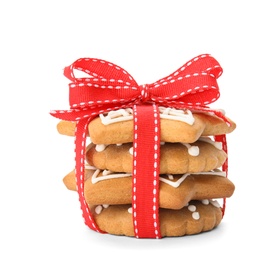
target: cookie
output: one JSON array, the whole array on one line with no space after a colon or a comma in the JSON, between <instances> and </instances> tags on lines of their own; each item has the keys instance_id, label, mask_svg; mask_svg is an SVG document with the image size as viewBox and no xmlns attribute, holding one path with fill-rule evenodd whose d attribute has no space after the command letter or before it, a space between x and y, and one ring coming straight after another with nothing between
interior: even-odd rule
<instances>
[{"instance_id":1,"label":"cookie","mask_svg":"<svg viewBox=\"0 0 278 260\"><path fill-rule=\"evenodd\" d=\"M232 197L235 187L231 181L225 177L225 173L220 171L212 171L210 172L202 172L198 174L182 174L176 175L164 174L160 176L160 182L159 205L161 208L180 209L186 205L191 200L196 200L222 198ZM102 204L116 205L119 204L131 204L132 200L132 179L131 174L125 173L115 173L107 171L103 171L90 169L86 169L84 192L87 203L91 205ZM64 177L64 183L68 189L76 191L74 170Z\"/></svg>"},{"instance_id":2,"label":"cookie","mask_svg":"<svg viewBox=\"0 0 278 260\"><path fill-rule=\"evenodd\" d=\"M56 127L59 134L69 136L74 136L75 134L75 132L76 122L66 121L63 120L59 121Z\"/></svg>"},{"instance_id":3,"label":"cookie","mask_svg":"<svg viewBox=\"0 0 278 260\"><path fill-rule=\"evenodd\" d=\"M160 124L161 128L161 136L160 138L162 142L178 142L193 143L201 136L206 136L230 133L233 131L236 126L231 120L231 126L229 126L222 120L212 115L201 113L190 113L191 120L181 120L183 119L180 114L188 112L188 110L185 111L172 109L174 115L168 115L168 117L161 117L165 114L160 114L161 116ZM128 116L123 113L116 118L120 120L104 122L105 117L103 115L92 120L88 127L91 139L92 142L96 144L110 144L127 143L133 141L133 123L132 116ZM129 109L127 113L131 113L131 109ZM109 117L109 113L105 116ZM125 117L129 118L126 121ZM121 111L127 111L122 109Z\"/></svg>"},{"instance_id":4,"label":"cookie","mask_svg":"<svg viewBox=\"0 0 278 260\"><path fill-rule=\"evenodd\" d=\"M174 237L197 234L203 232L209 231L217 227L220 223L222 219L222 212L219 203L215 200L205 200L201 201L190 201L188 205L179 210L163 209L159 209L160 227L161 237ZM115 235L123 235L133 237L135 236L134 231L132 215L132 209L131 205L98 205L92 207L92 212L98 226L102 231Z\"/></svg>"},{"instance_id":5,"label":"cookie","mask_svg":"<svg viewBox=\"0 0 278 260\"><path fill-rule=\"evenodd\" d=\"M199 139L200 136L211 136L230 133L236 128L236 124L231 119L230 121L231 125L229 126L221 119L207 113L198 113L187 110L167 109L169 108L160 107L161 114L160 126L161 124L161 136L160 138L162 142L177 142L192 143ZM88 128L88 133L93 143L98 144L116 144L133 142L133 122L132 109L122 109L110 112L105 114L101 114L90 122ZM74 136L75 128L75 122L61 121L57 124L57 131L63 135ZM168 114L164 114L166 110ZM116 117L111 119L114 115Z\"/></svg>"},{"instance_id":6,"label":"cookie","mask_svg":"<svg viewBox=\"0 0 278 260\"><path fill-rule=\"evenodd\" d=\"M75 191L77 190L76 187L75 170L72 171L68 173L68 174L64 176L63 181L64 185L70 190ZM84 179L86 180L93 176L94 171L95 170L93 170L86 168L84 174Z\"/></svg>"},{"instance_id":7,"label":"cookie","mask_svg":"<svg viewBox=\"0 0 278 260\"><path fill-rule=\"evenodd\" d=\"M202 138L192 144L184 143L166 143L161 145L160 150L160 173L181 174L189 172L192 173L203 171L208 171L221 167L227 158L227 154L222 149L221 143L215 142L206 136L206 138ZM91 145L86 154L86 159L89 164L97 168L110 170L114 172L132 172L133 162L133 157L132 142L120 145Z\"/></svg>"}]
</instances>

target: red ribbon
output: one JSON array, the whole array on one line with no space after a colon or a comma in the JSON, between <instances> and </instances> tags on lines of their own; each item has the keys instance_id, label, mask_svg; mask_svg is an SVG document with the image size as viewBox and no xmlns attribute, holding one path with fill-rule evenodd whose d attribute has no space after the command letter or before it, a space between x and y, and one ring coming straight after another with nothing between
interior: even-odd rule
<instances>
[{"instance_id":1,"label":"red ribbon","mask_svg":"<svg viewBox=\"0 0 278 260\"><path fill-rule=\"evenodd\" d=\"M159 213L159 185L160 163L160 119L158 107L156 104L150 105L142 104L144 105L134 105L133 109L134 123L133 157L133 171L132 175L133 181L133 190L132 205L133 213L134 233L137 238L160 238L161 236L160 232Z\"/></svg>"},{"instance_id":2,"label":"red ribbon","mask_svg":"<svg viewBox=\"0 0 278 260\"><path fill-rule=\"evenodd\" d=\"M133 181L133 213L134 231L136 237L153 237L160 238L160 231L158 214L159 172L155 165L159 165L159 140L160 136L154 129L159 129L159 116L155 117L157 105L182 109L190 109L194 111L209 112L219 117L229 124L228 119L219 111L210 109L207 105L217 100L220 96L217 79L222 73L222 68L214 58L207 54L203 54L192 59L170 75L151 84L139 85L128 72L113 63L98 59L90 58L83 58L79 59L64 69L64 75L72 81L69 85L69 92L70 110L55 110L49 114L62 120L77 121L75 145L76 149L76 173L77 189L85 222L91 229L101 232L94 220L84 197L84 164L87 128L89 122L99 114L118 109L132 107L137 114L134 118L134 125L144 129L148 129L149 135L142 129L134 129L134 141L138 140L134 158ZM78 78L74 74L74 70L78 70L91 76ZM225 134L215 138L221 139L222 143L226 145ZM143 156L146 150L150 151L148 157ZM154 141L153 136L159 136L158 140ZM155 154L158 154L157 158L149 158ZM143 178L148 175L148 182ZM223 167L227 170L227 162Z\"/></svg>"}]
</instances>

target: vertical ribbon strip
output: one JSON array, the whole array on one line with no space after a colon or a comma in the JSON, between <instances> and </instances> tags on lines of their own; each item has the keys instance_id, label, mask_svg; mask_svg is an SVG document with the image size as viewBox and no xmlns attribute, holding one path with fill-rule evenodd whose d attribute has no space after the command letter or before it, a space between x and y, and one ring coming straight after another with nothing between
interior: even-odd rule
<instances>
[{"instance_id":1,"label":"vertical ribbon strip","mask_svg":"<svg viewBox=\"0 0 278 260\"><path fill-rule=\"evenodd\" d=\"M133 163L133 180L132 193L133 197L132 202L133 216L133 220L135 237L140 238L161 238L159 218L159 184L160 162L160 118L157 104L151 105L134 105L133 109L134 117Z\"/></svg>"},{"instance_id":2,"label":"vertical ribbon strip","mask_svg":"<svg viewBox=\"0 0 278 260\"><path fill-rule=\"evenodd\" d=\"M226 136L225 134L221 134L223 135L219 135L215 136L215 141L223 143L222 144L222 148L225 153L228 154L228 148ZM226 172L226 177L228 177L228 157L222 166L222 171ZM226 198L223 198L222 213L222 217L224 217L226 206Z\"/></svg>"}]
</instances>

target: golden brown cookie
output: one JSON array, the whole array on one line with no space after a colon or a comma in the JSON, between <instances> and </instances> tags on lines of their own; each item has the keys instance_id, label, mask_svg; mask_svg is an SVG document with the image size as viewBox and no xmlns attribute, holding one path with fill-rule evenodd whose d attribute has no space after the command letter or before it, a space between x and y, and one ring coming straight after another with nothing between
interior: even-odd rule
<instances>
[{"instance_id":1,"label":"golden brown cookie","mask_svg":"<svg viewBox=\"0 0 278 260\"><path fill-rule=\"evenodd\" d=\"M200 136L206 136L224 134L232 132L236 127L235 123L231 121L231 125L230 127L222 120L214 116L206 114L197 113L193 115L195 120L192 126L182 121L166 119L162 118L160 121L161 129L161 142L179 142L192 143L199 139ZM115 144L133 142L133 122L132 120L113 123L111 124L105 125L101 122L101 118L97 116L89 125L89 131L92 142L96 144Z\"/></svg>"},{"instance_id":2,"label":"golden brown cookie","mask_svg":"<svg viewBox=\"0 0 278 260\"><path fill-rule=\"evenodd\" d=\"M185 122L176 120L161 118L160 122L161 126L161 142L179 142L192 143L199 139L200 136L215 136L215 135L231 133L236 128L236 124L230 119L231 125L230 127L220 118L204 113L192 113L195 122L191 125ZM92 142L96 144L116 144L133 142L133 120L122 121L113 123L106 125L102 123L101 117L97 117L91 121L88 127L88 131ZM57 125L57 129L60 134L71 136L74 136L75 128L75 122L60 121Z\"/></svg>"},{"instance_id":3,"label":"golden brown cookie","mask_svg":"<svg viewBox=\"0 0 278 260\"><path fill-rule=\"evenodd\" d=\"M222 219L222 213L220 205L215 201L206 200L202 201L192 201L186 206L180 210L162 209L159 210L160 224L161 237L173 237L197 234L203 232L210 231L219 225ZM110 234L117 235L134 236L132 213L131 205L121 205L113 206L104 205L104 207L100 205L92 208L92 211L97 224L101 230Z\"/></svg>"},{"instance_id":4,"label":"golden brown cookie","mask_svg":"<svg viewBox=\"0 0 278 260\"><path fill-rule=\"evenodd\" d=\"M59 134L64 135L70 136L74 136L75 134L75 132L76 122L66 121L62 120L60 121L59 121L56 127Z\"/></svg>"},{"instance_id":5,"label":"golden brown cookie","mask_svg":"<svg viewBox=\"0 0 278 260\"><path fill-rule=\"evenodd\" d=\"M76 191L77 190L76 187L75 170L72 171L66 175L64 176L63 181L64 185L70 190ZM84 175L85 173L84 179L86 180L93 176L94 170L86 169L85 170Z\"/></svg>"},{"instance_id":6,"label":"golden brown cookie","mask_svg":"<svg viewBox=\"0 0 278 260\"><path fill-rule=\"evenodd\" d=\"M160 185L159 204L161 208L180 209L186 205L191 200L197 200L219 198L226 198L232 196L235 188L234 184L230 180L223 176L223 172L216 171L199 174L169 175L160 175ZM99 170L90 170L86 169L85 183L84 192L87 203L91 205L102 204L107 204L111 205L120 204L131 204L132 198L132 179L131 174L121 173L105 173ZM64 183L68 189L76 191L74 170L64 177Z\"/></svg>"},{"instance_id":7,"label":"golden brown cookie","mask_svg":"<svg viewBox=\"0 0 278 260\"><path fill-rule=\"evenodd\" d=\"M227 154L222 149L220 143L211 141L211 139L203 138L202 139L192 144L172 143L166 143L160 146L160 173L181 174L189 172L192 173L203 171L208 171L221 167L227 158ZM126 143L128 144L103 146L97 145L91 145L91 149L87 149L86 159L89 164L100 169L107 169L116 172L132 172L133 162L132 147L132 143Z\"/></svg>"}]
</instances>

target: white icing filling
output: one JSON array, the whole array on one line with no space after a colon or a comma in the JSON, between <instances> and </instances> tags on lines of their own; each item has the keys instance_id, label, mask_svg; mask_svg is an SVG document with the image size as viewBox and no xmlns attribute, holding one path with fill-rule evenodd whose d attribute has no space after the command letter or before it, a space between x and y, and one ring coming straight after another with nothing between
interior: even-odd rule
<instances>
[{"instance_id":1,"label":"white icing filling","mask_svg":"<svg viewBox=\"0 0 278 260\"><path fill-rule=\"evenodd\" d=\"M161 177L160 176L159 180L175 188L179 187L180 185L190 174L184 174L176 181L170 181L173 180L173 175L168 175L168 179ZM219 176L226 177L226 172L221 171L217 170L213 171L205 172L199 172L192 175L214 175Z\"/></svg>"},{"instance_id":2,"label":"white icing filling","mask_svg":"<svg viewBox=\"0 0 278 260\"><path fill-rule=\"evenodd\" d=\"M181 183L185 180L188 175L189 177L189 174L183 174L185 175L181 175L183 176L181 177L176 181L171 181L170 179L162 178L164 177L159 177L159 180L175 188L179 187ZM173 178L172 176L172 178L170 177L172 180Z\"/></svg>"},{"instance_id":3,"label":"white icing filling","mask_svg":"<svg viewBox=\"0 0 278 260\"><path fill-rule=\"evenodd\" d=\"M198 220L200 219L200 214L197 210L197 207L194 205L190 205L188 202L185 206L192 213L191 215L193 219ZM205 199L201 201L204 205L209 205L210 202L214 207L220 208L221 207L217 200L207 199ZM95 212L96 214L100 214L104 208L108 208L109 206L109 204L105 204L101 205L97 205L95 208ZM132 207L129 207L127 211L128 211L129 214L132 214L133 210Z\"/></svg>"},{"instance_id":4,"label":"white icing filling","mask_svg":"<svg viewBox=\"0 0 278 260\"><path fill-rule=\"evenodd\" d=\"M87 164L86 166L85 164L85 169L90 170L96 170L97 168L93 166Z\"/></svg>"},{"instance_id":5,"label":"white icing filling","mask_svg":"<svg viewBox=\"0 0 278 260\"><path fill-rule=\"evenodd\" d=\"M187 109L185 110L180 110L172 108L159 106L159 110L160 114L160 118L161 118L180 121L184 122L192 126L195 120L191 111ZM100 116L101 121L104 125L108 125L113 123L131 120L133 119L133 110L130 108L125 108L127 109L122 109L111 111L107 113L98 115Z\"/></svg>"},{"instance_id":6,"label":"white icing filling","mask_svg":"<svg viewBox=\"0 0 278 260\"><path fill-rule=\"evenodd\" d=\"M188 149L188 153L192 156L198 156L200 151L198 146L187 144L189 143L182 143L184 142L180 143L183 144ZM199 140L200 141L206 142L212 145L216 148L220 150L222 150L222 144L221 142L217 142L212 140L208 137L200 137ZM105 150L108 145L103 144L100 144L96 145L95 149L97 152L101 152ZM133 154L133 148L132 146L129 150L129 152L132 156ZM166 143L164 142L159 143L162 145L163 145ZM117 146L121 146L123 144L117 144Z\"/></svg>"},{"instance_id":7,"label":"white icing filling","mask_svg":"<svg viewBox=\"0 0 278 260\"><path fill-rule=\"evenodd\" d=\"M107 146L108 145L102 144L97 144L95 148L95 149L97 152L101 152L105 150Z\"/></svg>"},{"instance_id":8,"label":"white icing filling","mask_svg":"<svg viewBox=\"0 0 278 260\"><path fill-rule=\"evenodd\" d=\"M93 184L94 184L100 181L105 180L116 178L120 178L129 177L133 175L130 173L113 173L112 171L106 170L102 171L102 176L97 176L100 174L101 170L99 169L97 169L92 176L91 180ZM159 180L175 188L179 187L180 185L190 174L186 173L188 174L183 174L178 180L174 181L173 182L174 178L173 175L169 174L167 175L168 179L165 178L161 176L160 175ZM215 171L203 172L199 172L195 174L198 175L202 175L200 174L207 175L215 175L225 177L226 175L226 173L222 171L216 169Z\"/></svg>"},{"instance_id":9,"label":"white icing filling","mask_svg":"<svg viewBox=\"0 0 278 260\"><path fill-rule=\"evenodd\" d=\"M103 170L102 174L105 176L109 175L109 174L113 172L108 170Z\"/></svg>"},{"instance_id":10,"label":"white icing filling","mask_svg":"<svg viewBox=\"0 0 278 260\"><path fill-rule=\"evenodd\" d=\"M221 207L218 201L216 200L209 200L210 203L214 206L218 208L220 208Z\"/></svg>"},{"instance_id":11,"label":"white icing filling","mask_svg":"<svg viewBox=\"0 0 278 260\"><path fill-rule=\"evenodd\" d=\"M192 212L196 211L196 206L194 205L189 205L188 208L188 210Z\"/></svg>"},{"instance_id":12,"label":"white icing filling","mask_svg":"<svg viewBox=\"0 0 278 260\"><path fill-rule=\"evenodd\" d=\"M201 201L203 203L201 204L208 205L209 204L209 200L207 199L205 199Z\"/></svg>"},{"instance_id":13,"label":"white icing filling","mask_svg":"<svg viewBox=\"0 0 278 260\"><path fill-rule=\"evenodd\" d=\"M207 175L214 175L219 176L226 177L226 172L218 170L218 169L213 170L215 171L203 172L199 172L195 174L198 175L202 175L200 174Z\"/></svg>"},{"instance_id":14,"label":"white icing filling","mask_svg":"<svg viewBox=\"0 0 278 260\"><path fill-rule=\"evenodd\" d=\"M102 210L102 206L100 205L99 205L95 207L95 212L96 214L100 214Z\"/></svg>"},{"instance_id":15,"label":"white icing filling","mask_svg":"<svg viewBox=\"0 0 278 260\"><path fill-rule=\"evenodd\" d=\"M190 144L186 143L182 143L183 145L187 147L188 151L188 153L192 156L198 156L199 154L199 147L197 146L191 146Z\"/></svg>"},{"instance_id":16,"label":"white icing filling","mask_svg":"<svg viewBox=\"0 0 278 260\"><path fill-rule=\"evenodd\" d=\"M169 180L173 180L174 178L172 174L167 174Z\"/></svg>"},{"instance_id":17,"label":"white icing filling","mask_svg":"<svg viewBox=\"0 0 278 260\"><path fill-rule=\"evenodd\" d=\"M199 140L205 142L206 142L212 145L216 148L220 150L222 150L222 144L221 142L217 142L212 140L208 137L200 137Z\"/></svg>"},{"instance_id":18,"label":"white icing filling","mask_svg":"<svg viewBox=\"0 0 278 260\"><path fill-rule=\"evenodd\" d=\"M199 154L199 147L197 146L191 146L190 144L186 143L182 143L183 145L187 147L188 151L188 153L192 156L198 156ZM132 156L133 154L133 147L132 147L129 149L129 152Z\"/></svg>"},{"instance_id":19,"label":"white icing filling","mask_svg":"<svg viewBox=\"0 0 278 260\"><path fill-rule=\"evenodd\" d=\"M173 120L181 121L186 123L192 126L195 120L193 116L191 111L187 109L188 110L180 110L172 108L167 107L167 108L161 106L160 108L159 106L160 116L161 118Z\"/></svg>"},{"instance_id":20,"label":"white icing filling","mask_svg":"<svg viewBox=\"0 0 278 260\"><path fill-rule=\"evenodd\" d=\"M197 209L198 208L194 205L187 204L186 206L189 211L192 212L192 215L191 215L193 219L198 220L200 219L200 215L198 211L196 211ZM208 205L211 204L216 207L219 208L221 207L217 200L207 199L205 199L201 201L204 205Z\"/></svg>"},{"instance_id":21,"label":"white icing filling","mask_svg":"<svg viewBox=\"0 0 278 260\"><path fill-rule=\"evenodd\" d=\"M191 215L193 219L198 220L200 217L199 212L195 211L197 210L197 207L194 205L192 205L188 204L187 207L187 209L191 212L193 213Z\"/></svg>"},{"instance_id":22,"label":"white icing filling","mask_svg":"<svg viewBox=\"0 0 278 260\"><path fill-rule=\"evenodd\" d=\"M97 205L95 208L95 212L96 214L100 214L102 212L103 208L108 208L109 206L109 204L104 204L102 205Z\"/></svg>"},{"instance_id":23,"label":"white icing filling","mask_svg":"<svg viewBox=\"0 0 278 260\"><path fill-rule=\"evenodd\" d=\"M102 123L105 125L106 125L118 122L132 120L133 118L133 111L131 108L127 108L125 109L121 109L108 112L106 115L102 114L99 115Z\"/></svg>"},{"instance_id":24,"label":"white icing filling","mask_svg":"<svg viewBox=\"0 0 278 260\"><path fill-rule=\"evenodd\" d=\"M192 214L192 218L196 220L200 219L200 215L199 212L193 212Z\"/></svg>"},{"instance_id":25,"label":"white icing filling","mask_svg":"<svg viewBox=\"0 0 278 260\"><path fill-rule=\"evenodd\" d=\"M100 169L97 169L92 176L92 179L91 180L93 184L94 184L100 181L110 179L116 178L127 177L132 176L132 174L130 173L125 173L109 174L113 172L109 171L106 171L106 175L100 176L98 178L98 176L101 171Z\"/></svg>"},{"instance_id":26,"label":"white icing filling","mask_svg":"<svg viewBox=\"0 0 278 260\"><path fill-rule=\"evenodd\" d=\"M182 143L184 142L180 143L186 147L187 147L189 155L194 156L198 156L200 152L199 147L194 145L190 145L189 143ZM221 142L217 142L213 140L208 137L200 137L199 140L200 141L206 142L212 145L216 148L220 150L222 150L222 144ZM105 150L108 145L102 144L98 144L94 147L97 152L101 152ZM133 154L133 148L132 146L129 150L129 152L132 156ZM165 142L164 142L159 143L164 146ZM120 146L123 144L116 144L116 146Z\"/></svg>"}]
</instances>

